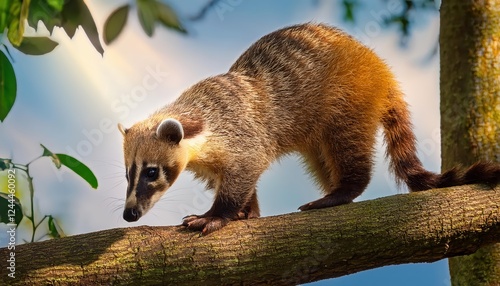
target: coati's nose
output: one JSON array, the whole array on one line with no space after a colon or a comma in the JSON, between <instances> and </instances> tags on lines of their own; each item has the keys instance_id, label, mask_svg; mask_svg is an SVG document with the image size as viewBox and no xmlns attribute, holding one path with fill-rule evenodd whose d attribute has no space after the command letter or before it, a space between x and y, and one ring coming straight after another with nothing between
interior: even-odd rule
<instances>
[{"instance_id":1,"label":"coati's nose","mask_svg":"<svg viewBox=\"0 0 500 286\"><path fill-rule=\"evenodd\" d=\"M123 217L125 221L132 222L136 221L140 218L140 214L139 211L135 208L125 208L124 210Z\"/></svg>"}]
</instances>

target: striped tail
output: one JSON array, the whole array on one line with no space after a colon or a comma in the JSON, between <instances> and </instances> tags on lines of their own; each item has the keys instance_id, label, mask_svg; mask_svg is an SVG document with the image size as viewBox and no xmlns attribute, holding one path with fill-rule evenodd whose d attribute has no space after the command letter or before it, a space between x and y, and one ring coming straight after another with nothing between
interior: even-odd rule
<instances>
[{"instance_id":1,"label":"striped tail","mask_svg":"<svg viewBox=\"0 0 500 286\"><path fill-rule=\"evenodd\" d=\"M470 184L486 184L493 187L500 183L500 164L488 162L478 162L464 170L460 168L456 167L441 174L437 174L424 169L421 162L417 157L416 140L413 130L407 105L403 100L401 92L395 90L389 99L391 105L382 119L382 124L384 128L384 138L387 146L386 155L390 160L390 169L395 174L398 184L405 183L412 192L430 189Z\"/></svg>"}]
</instances>

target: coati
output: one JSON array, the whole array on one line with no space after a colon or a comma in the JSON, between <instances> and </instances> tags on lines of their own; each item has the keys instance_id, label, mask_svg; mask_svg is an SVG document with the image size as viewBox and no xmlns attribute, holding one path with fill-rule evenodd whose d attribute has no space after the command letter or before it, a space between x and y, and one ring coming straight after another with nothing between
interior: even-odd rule
<instances>
[{"instance_id":1,"label":"coati","mask_svg":"<svg viewBox=\"0 0 500 286\"><path fill-rule=\"evenodd\" d=\"M205 214L188 216L183 219L183 226L207 234L223 227L231 220L255 218L260 216L256 187L259 178L272 162L284 155L293 152L300 153L310 173L314 176L324 193L325 197L298 207L301 211L335 206L350 203L364 191L370 180L377 127L382 126L391 170L399 182L404 182L412 192L456 185L479 183L496 184L500 181L500 165L492 163L477 163L464 171L453 169L441 175L426 171L417 157L416 144L408 109L398 84L388 67L373 51L338 29L322 24L307 23L280 29L261 38L239 57L226 73L202 80L183 92L176 100L130 128L119 127L124 137L124 153L128 185L123 219L130 222L136 221L148 211L173 183L184 169L192 171L196 177L206 182L207 188L216 191L213 206Z\"/></svg>"}]
</instances>

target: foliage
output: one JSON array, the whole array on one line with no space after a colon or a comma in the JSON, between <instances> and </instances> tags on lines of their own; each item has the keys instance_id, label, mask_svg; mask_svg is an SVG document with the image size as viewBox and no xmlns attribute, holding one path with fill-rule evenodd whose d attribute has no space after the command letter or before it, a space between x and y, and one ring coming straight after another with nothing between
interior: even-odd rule
<instances>
[{"instance_id":1,"label":"foliage","mask_svg":"<svg viewBox=\"0 0 500 286\"><path fill-rule=\"evenodd\" d=\"M22 207L17 197L13 196L15 195L10 196L4 193L0 193L0 223L8 224L10 223L19 224L23 216Z\"/></svg>"},{"instance_id":2,"label":"foliage","mask_svg":"<svg viewBox=\"0 0 500 286\"><path fill-rule=\"evenodd\" d=\"M188 32L183 27L176 13L169 5L156 0L136 0L138 17L141 25L144 31L149 37L153 36L156 23L159 23L168 28L170 28L182 33ZM127 21L130 5L124 5L113 11L106 21L104 27L104 40L107 45L113 42L122 31Z\"/></svg>"},{"instance_id":3,"label":"foliage","mask_svg":"<svg viewBox=\"0 0 500 286\"><path fill-rule=\"evenodd\" d=\"M47 226L49 231L46 235L55 238L59 238L65 236L62 230L55 219L52 215L46 215L39 221L35 220L34 205L34 193L33 178L30 173L30 165L35 161L44 157L49 157L58 169L62 166L66 166L90 184L92 188L96 189L98 185L97 179L90 169L78 160L68 155L64 154L54 153L41 144L43 150L43 154L26 164L13 163L10 159L0 158L0 171L7 171L8 181L8 188L7 193L0 193L0 223L18 225L24 216L31 222L32 230L31 242L35 242L35 235L38 227L47 219ZM17 176L17 170L23 173L28 184L30 196L30 205L24 208L20 201L16 196L19 176Z\"/></svg>"},{"instance_id":4,"label":"foliage","mask_svg":"<svg viewBox=\"0 0 500 286\"><path fill-rule=\"evenodd\" d=\"M58 43L48 37L25 37L25 22L37 31L39 22L43 23L51 35L56 27L62 28L71 39L75 35L77 28L81 27L96 50L103 56L104 50L99 39L99 32L89 9L83 0L1 0L0 5L0 36L5 33L12 47L27 55L43 55L52 51L57 47ZM154 33L155 27L157 23L182 33L186 33L176 13L169 5L156 0L135 0L139 20L146 34L151 37ZM15 75L8 46L0 41L0 46L4 51L0 50L0 122L4 121L15 102L17 81ZM114 11L106 21L104 28L104 40L107 45L113 42L122 31L126 23L131 4L127 4ZM8 55L11 59L9 62Z\"/></svg>"},{"instance_id":5,"label":"foliage","mask_svg":"<svg viewBox=\"0 0 500 286\"><path fill-rule=\"evenodd\" d=\"M388 27L391 26L396 26L399 30L401 34L401 43L405 44L411 34L412 27L415 23L417 13L422 12L437 11L436 2L435 0L400 0L401 8L399 13L395 13L385 17L383 24ZM362 5L362 1L358 0L342 0L342 6L344 10L344 21L347 22L355 23L357 19L356 16L356 12ZM383 0L386 4L389 0Z\"/></svg>"},{"instance_id":6,"label":"foliage","mask_svg":"<svg viewBox=\"0 0 500 286\"><path fill-rule=\"evenodd\" d=\"M6 117L13 105L16 97L17 88L17 84L13 68L11 64L4 53L0 50L0 121L3 121Z\"/></svg>"},{"instance_id":7,"label":"foliage","mask_svg":"<svg viewBox=\"0 0 500 286\"><path fill-rule=\"evenodd\" d=\"M24 37L26 23L36 30L40 20L52 34L54 27L60 27L64 29L70 38L74 36L77 27L81 26L98 52L103 53L104 51L99 41L99 35L94 21L84 1L82 0L73 0L69 1L59 0L3 0L0 5L0 35L6 32L8 40L12 47L27 55L42 55L51 52L59 44L48 37ZM16 78L12 65L9 61L4 52L0 51L0 121L4 121L13 105L16 98ZM0 47L3 47L7 55L11 55L6 44L0 42Z\"/></svg>"}]
</instances>

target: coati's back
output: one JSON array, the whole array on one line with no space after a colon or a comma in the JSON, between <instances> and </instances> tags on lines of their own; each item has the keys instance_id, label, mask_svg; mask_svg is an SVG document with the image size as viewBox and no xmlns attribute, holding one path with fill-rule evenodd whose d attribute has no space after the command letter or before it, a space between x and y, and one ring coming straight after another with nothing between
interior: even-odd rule
<instances>
[{"instance_id":1,"label":"coati's back","mask_svg":"<svg viewBox=\"0 0 500 286\"><path fill-rule=\"evenodd\" d=\"M273 130L285 146L295 146L298 138L316 141L320 138L311 138L311 131L319 131L323 128L334 128L332 118L336 119L335 125L343 125L356 121L359 128L375 128L387 107L390 90L398 88L389 69L378 56L348 35L337 29L324 25L307 24L284 28L263 37L242 54L229 70L230 73L247 76L253 79L260 92L258 100L271 101L265 110L258 107L260 112L270 113L265 127L276 126ZM359 126L359 122L365 122L367 126Z\"/></svg>"},{"instance_id":2,"label":"coati's back","mask_svg":"<svg viewBox=\"0 0 500 286\"><path fill-rule=\"evenodd\" d=\"M129 221L136 221L151 207L174 181L182 170L188 169L207 182L207 188L216 190L215 201L211 209L201 216L188 216L183 222L188 228L208 233L222 227L230 220L260 216L255 187L260 176L274 160L290 152L300 152L307 167L325 194L323 198L301 206L301 210L327 207L349 203L363 192L370 180L377 127L383 126L390 166L398 181L406 183L412 191L462 184L479 183L497 184L500 179L500 165L480 162L463 172L454 169L442 175L426 171L418 159L407 106L390 70L372 51L341 31L325 25L305 24L281 29L263 37L242 54L227 73L203 80L187 90L174 102L127 130L123 129L125 158L129 183L124 218Z\"/></svg>"},{"instance_id":3,"label":"coati's back","mask_svg":"<svg viewBox=\"0 0 500 286\"><path fill-rule=\"evenodd\" d=\"M297 151L299 140L317 140L311 136L311 131L319 131L324 128L332 129L332 118L336 119L336 125L344 126L356 122L357 128L375 129L387 107L391 89L398 95L397 86L389 69L378 56L348 35L339 30L325 25L305 24L281 29L263 37L255 43L237 59L227 73L206 79L188 89L175 103L160 111L161 114L179 113L181 109L192 114L194 108L204 114L203 118L212 119L208 127L216 132L227 132L233 124L244 128L245 132L254 133L244 127L249 124L257 133L251 135L271 140L267 150L274 150L280 153L286 151ZM215 113L219 116L210 116Z\"/></svg>"}]
</instances>

